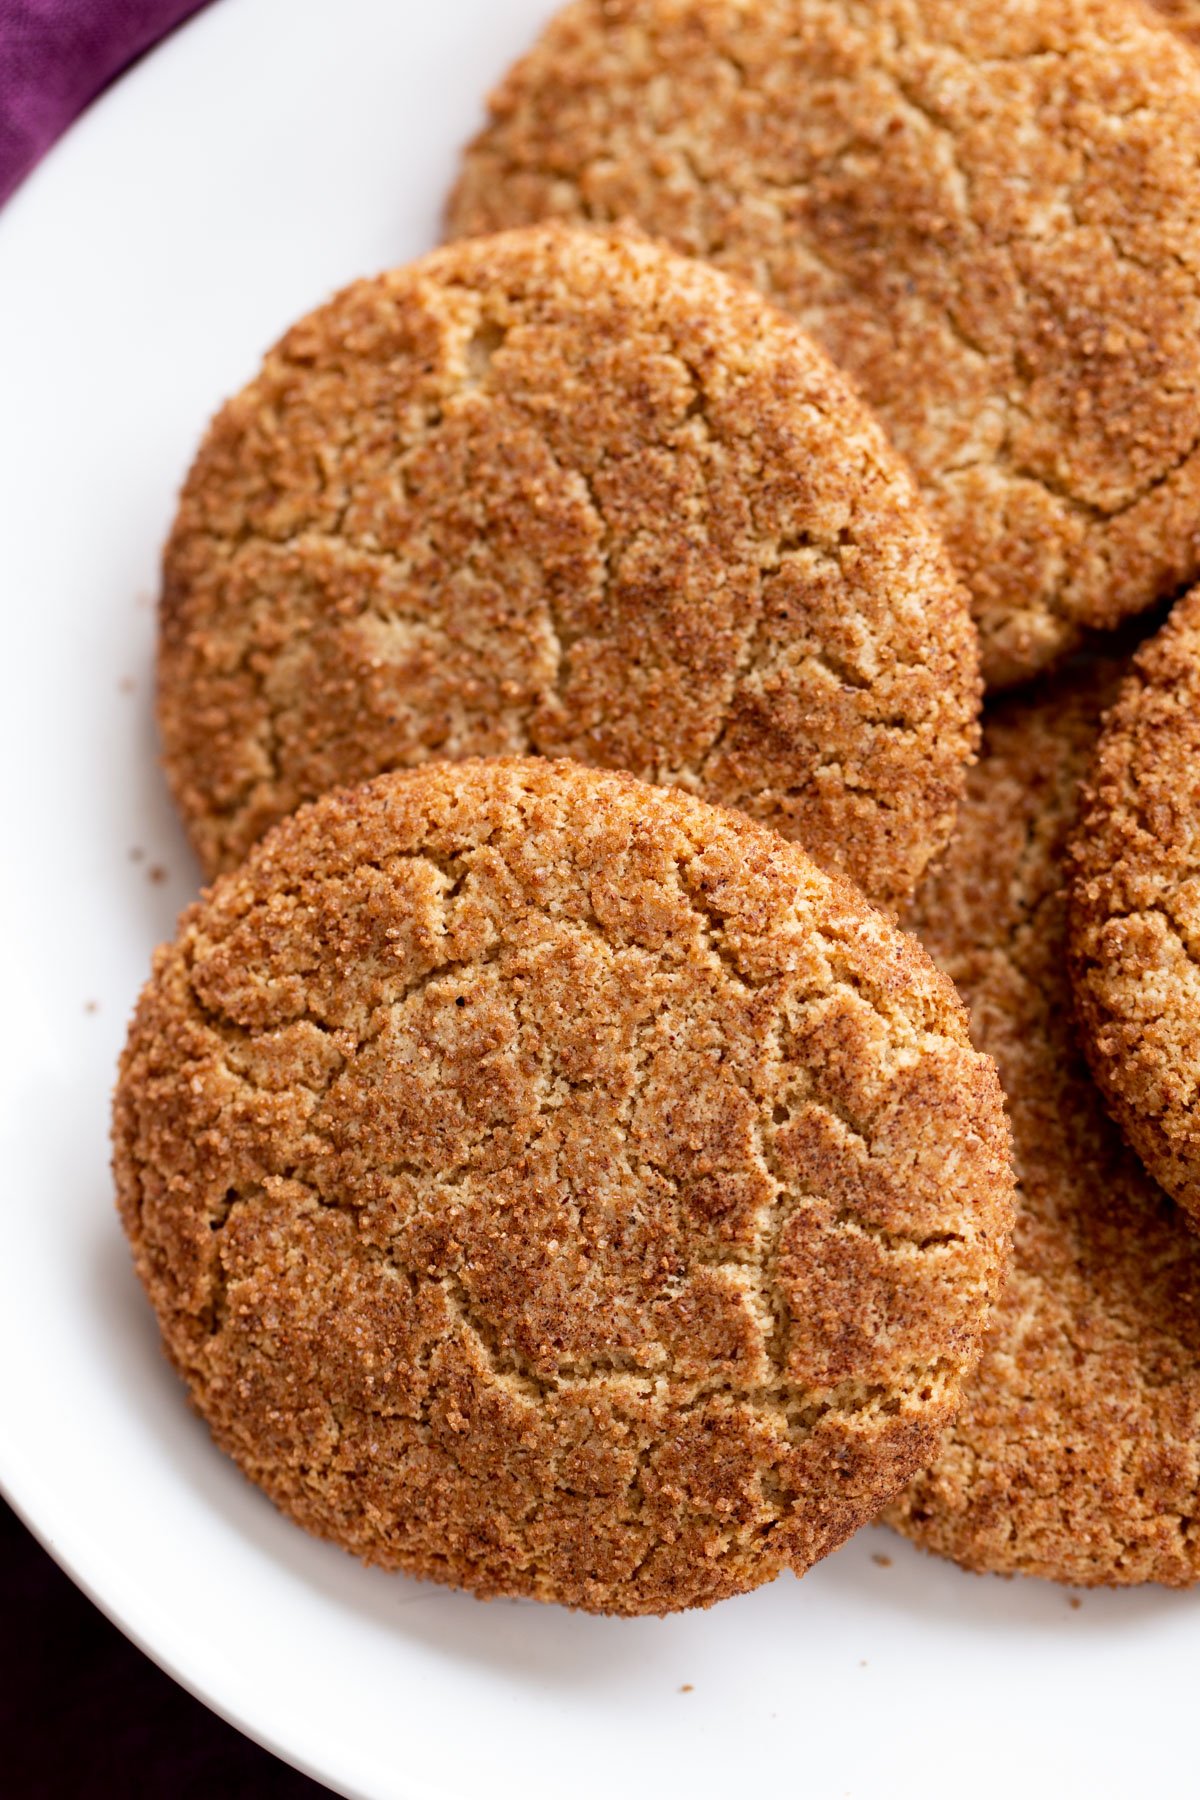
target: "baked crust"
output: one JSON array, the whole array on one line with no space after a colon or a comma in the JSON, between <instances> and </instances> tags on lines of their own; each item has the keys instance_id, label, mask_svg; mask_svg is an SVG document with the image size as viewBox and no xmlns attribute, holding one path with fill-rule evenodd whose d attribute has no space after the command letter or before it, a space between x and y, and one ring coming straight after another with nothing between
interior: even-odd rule
<instances>
[{"instance_id":1,"label":"baked crust","mask_svg":"<svg viewBox=\"0 0 1200 1800\"><path fill-rule=\"evenodd\" d=\"M1072 851L1068 950L1083 1044L1096 1080L1125 1135L1153 1175L1194 1218L1200 1218L1200 973L1197 958L1200 941L1200 588L1178 602L1161 631L1142 647L1099 736Z\"/></svg>"},{"instance_id":2,"label":"baked crust","mask_svg":"<svg viewBox=\"0 0 1200 1800\"><path fill-rule=\"evenodd\" d=\"M491 97L490 122L469 149L448 212L453 233L484 231L549 216L600 222L629 215L655 235L753 282L794 315L858 381L897 445L912 461L948 546L973 594L989 684L1009 684L1049 666L1093 627L1110 627L1200 575L1200 70L1193 54L1146 10L1121 0L580 0L564 9Z\"/></svg>"},{"instance_id":3,"label":"baked crust","mask_svg":"<svg viewBox=\"0 0 1200 1800\"><path fill-rule=\"evenodd\" d=\"M1163 16L1167 23L1194 47L1200 47L1200 0L1148 0L1155 12Z\"/></svg>"},{"instance_id":4,"label":"baked crust","mask_svg":"<svg viewBox=\"0 0 1200 1800\"><path fill-rule=\"evenodd\" d=\"M1013 1193L1008 1138L994 1066L971 1048L959 1000L916 943L772 832L680 793L560 761L431 765L325 798L286 821L186 914L141 997L123 1056L115 1105L115 1168L120 1211L169 1354L216 1439L293 1519L372 1562L473 1589L629 1615L703 1605L812 1563L872 1516L930 1454L972 1364L1006 1249Z\"/></svg>"},{"instance_id":5,"label":"baked crust","mask_svg":"<svg viewBox=\"0 0 1200 1800\"><path fill-rule=\"evenodd\" d=\"M1200 1477L1200 1244L1119 1137L1075 1043L1065 952L1065 848L1101 712L1128 664L1114 655L999 707L985 726L985 745L950 856L921 892L916 923L922 938L969 1004L976 1042L997 1059L1014 1136L1019 1198L1012 1266L979 1363L934 1463L884 1516L906 1536L972 1570L1034 1575L1083 1586L1153 1582L1185 1587L1200 1577L1200 1533L1195 1516Z\"/></svg>"},{"instance_id":6,"label":"baked crust","mask_svg":"<svg viewBox=\"0 0 1200 1800\"><path fill-rule=\"evenodd\" d=\"M434 758L537 751L679 784L762 817L888 904L904 898L948 835L978 729L977 645L966 600L906 473L850 387L790 322L723 276L628 235L594 236L557 227L445 249L409 267L354 286L296 326L214 423L189 477L165 559L158 707L169 778L207 872L233 866L269 824L326 789Z\"/></svg>"}]
</instances>

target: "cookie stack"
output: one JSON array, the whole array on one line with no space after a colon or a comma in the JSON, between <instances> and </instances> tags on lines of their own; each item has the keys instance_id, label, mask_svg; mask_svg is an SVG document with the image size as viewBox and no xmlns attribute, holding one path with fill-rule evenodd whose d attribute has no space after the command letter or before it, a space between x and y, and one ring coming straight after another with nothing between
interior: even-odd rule
<instances>
[{"instance_id":1,"label":"cookie stack","mask_svg":"<svg viewBox=\"0 0 1200 1800\"><path fill-rule=\"evenodd\" d=\"M1200 727L1200 602L1183 599L1147 646L1127 623L1200 576L1200 60L1132 1L576 0L500 87L449 204L453 242L408 268L356 284L293 328L212 424L187 481L164 560L158 704L169 782L211 885L158 956L123 1054L113 1119L118 1204L168 1352L216 1439L292 1518L372 1562L469 1588L627 1615L705 1605L810 1565L875 1516L965 1566L1092 1584L1200 1577L1200 1247L1186 1220L1200 1211ZM979 750L980 668L993 688L1038 679L988 706Z\"/></svg>"}]
</instances>

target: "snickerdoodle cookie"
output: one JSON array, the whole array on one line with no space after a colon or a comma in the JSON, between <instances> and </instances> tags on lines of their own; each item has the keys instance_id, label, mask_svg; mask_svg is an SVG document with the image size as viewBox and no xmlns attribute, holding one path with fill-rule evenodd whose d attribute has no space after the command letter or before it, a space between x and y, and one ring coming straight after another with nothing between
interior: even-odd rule
<instances>
[{"instance_id":1,"label":"snickerdoodle cookie","mask_svg":"<svg viewBox=\"0 0 1200 1800\"><path fill-rule=\"evenodd\" d=\"M159 712L170 781L208 873L234 865L269 824L330 787L434 758L535 751L628 770L752 812L887 903L903 898L948 836L978 727L977 643L967 602L904 468L848 385L791 322L725 276L643 241L549 227L445 249L407 268L354 286L296 326L213 424L189 478L165 558Z\"/></svg>"},{"instance_id":2,"label":"snickerdoodle cookie","mask_svg":"<svg viewBox=\"0 0 1200 1800\"><path fill-rule=\"evenodd\" d=\"M1070 963L1084 1049L1113 1115L1155 1178L1196 1218L1200 1213L1200 588L1174 608L1164 628L1142 648L1099 737L1073 850L1069 919Z\"/></svg>"},{"instance_id":3,"label":"snickerdoodle cookie","mask_svg":"<svg viewBox=\"0 0 1200 1800\"><path fill-rule=\"evenodd\" d=\"M994 1065L971 1048L961 1004L917 944L774 832L682 793L561 761L522 759L425 766L330 795L286 821L187 913L141 997L122 1062L115 1111L115 1167L121 1212L171 1356L218 1441L293 1518L371 1561L474 1589L624 1614L704 1605L815 1561L871 1516L929 1456L972 1364L1007 1244L1013 1192L1007 1132Z\"/></svg>"},{"instance_id":4,"label":"snickerdoodle cookie","mask_svg":"<svg viewBox=\"0 0 1200 1800\"><path fill-rule=\"evenodd\" d=\"M1188 46L1127 0L622 0L576 0L492 96L490 123L469 150L448 217L460 234L553 215L592 222L631 216L654 234L752 281L791 313L859 380L898 447L909 456L975 601L989 682L1006 684L1045 667L1092 626L1109 627L1200 573L1200 67Z\"/></svg>"},{"instance_id":5,"label":"snickerdoodle cookie","mask_svg":"<svg viewBox=\"0 0 1200 1800\"><path fill-rule=\"evenodd\" d=\"M968 1001L979 1044L998 1061L1014 1133L1019 1194L1012 1267L975 1373L935 1461L885 1516L907 1536L971 1569L1037 1575L1080 1585L1190 1584L1200 1577L1200 1246L1165 1193L1152 1182L1112 1125L1073 1038L1065 949L1064 852L1103 704L1124 664L1070 674L1028 698L1010 700L986 723L984 760L973 776L959 839L918 900L920 935Z\"/></svg>"}]
</instances>

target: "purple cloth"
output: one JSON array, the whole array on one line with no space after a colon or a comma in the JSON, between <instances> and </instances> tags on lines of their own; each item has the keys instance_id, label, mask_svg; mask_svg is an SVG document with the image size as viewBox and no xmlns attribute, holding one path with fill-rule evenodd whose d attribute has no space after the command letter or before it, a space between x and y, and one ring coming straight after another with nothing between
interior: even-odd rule
<instances>
[{"instance_id":1,"label":"purple cloth","mask_svg":"<svg viewBox=\"0 0 1200 1800\"><path fill-rule=\"evenodd\" d=\"M0 205L83 108L117 74L203 4L205 0L0 0Z\"/></svg>"},{"instance_id":2,"label":"purple cloth","mask_svg":"<svg viewBox=\"0 0 1200 1800\"><path fill-rule=\"evenodd\" d=\"M279 1762L208 1711L143 1656L88 1601L31 1538L13 1514L0 1501L0 1594L3 1598L3 1629L0 1633L0 1791L6 1800L92 1800L107 1794L135 1800L328 1800L328 1790Z\"/></svg>"}]
</instances>

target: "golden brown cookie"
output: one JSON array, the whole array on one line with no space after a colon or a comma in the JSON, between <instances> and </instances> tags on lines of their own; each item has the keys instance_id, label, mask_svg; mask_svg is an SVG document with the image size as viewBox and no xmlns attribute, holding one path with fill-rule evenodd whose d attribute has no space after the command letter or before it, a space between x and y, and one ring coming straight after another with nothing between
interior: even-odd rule
<instances>
[{"instance_id":1,"label":"golden brown cookie","mask_svg":"<svg viewBox=\"0 0 1200 1800\"><path fill-rule=\"evenodd\" d=\"M473 1589L631 1615L707 1604L812 1563L870 1517L929 1455L974 1358L1007 1243L1013 1191L1007 1132L994 1066L971 1048L959 1001L916 943L775 833L681 793L567 763L531 759L429 766L327 797L287 821L184 916L141 998L121 1065L113 1132L119 1206L169 1351L219 1444L297 1521L373 1562Z\"/></svg>"},{"instance_id":2,"label":"golden brown cookie","mask_svg":"<svg viewBox=\"0 0 1200 1800\"><path fill-rule=\"evenodd\" d=\"M1073 849L1068 945L1083 1045L1096 1080L1126 1137L1154 1176L1194 1217L1200 1218L1200 826L1200 588L1175 606L1167 623L1140 651L1099 736Z\"/></svg>"},{"instance_id":3,"label":"golden brown cookie","mask_svg":"<svg viewBox=\"0 0 1200 1800\"><path fill-rule=\"evenodd\" d=\"M752 281L794 315L858 381L917 474L974 598L989 683L1007 684L1049 665L1091 626L1110 627L1200 572L1200 67L1184 45L1128 0L623 0L580 0L565 9L492 96L490 123L469 149L448 217L460 234L552 216L599 222L631 215L654 234Z\"/></svg>"},{"instance_id":4,"label":"golden brown cookie","mask_svg":"<svg viewBox=\"0 0 1200 1800\"><path fill-rule=\"evenodd\" d=\"M159 713L170 781L207 872L233 866L269 824L328 788L434 758L531 751L626 769L753 812L888 903L904 898L949 832L978 725L977 644L964 595L901 464L847 384L793 325L729 279L645 242L549 227L443 250L408 268L354 286L295 327L214 423L188 480L165 560Z\"/></svg>"},{"instance_id":5,"label":"golden brown cookie","mask_svg":"<svg viewBox=\"0 0 1200 1800\"><path fill-rule=\"evenodd\" d=\"M978 1365L936 1461L884 1516L914 1541L975 1570L1036 1575L1079 1585L1191 1584L1200 1574L1200 1246L1166 1195L1151 1181L1112 1125L1074 1042L1065 954L1064 852L1102 706L1125 666L1115 658L1006 703L985 724L985 748L949 858L920 894L917 924L923 939L969 1003L976 1042L997 1058L1014 1134L1019 1194L1012 1266Z\"/></svg>"}]
</instances>

